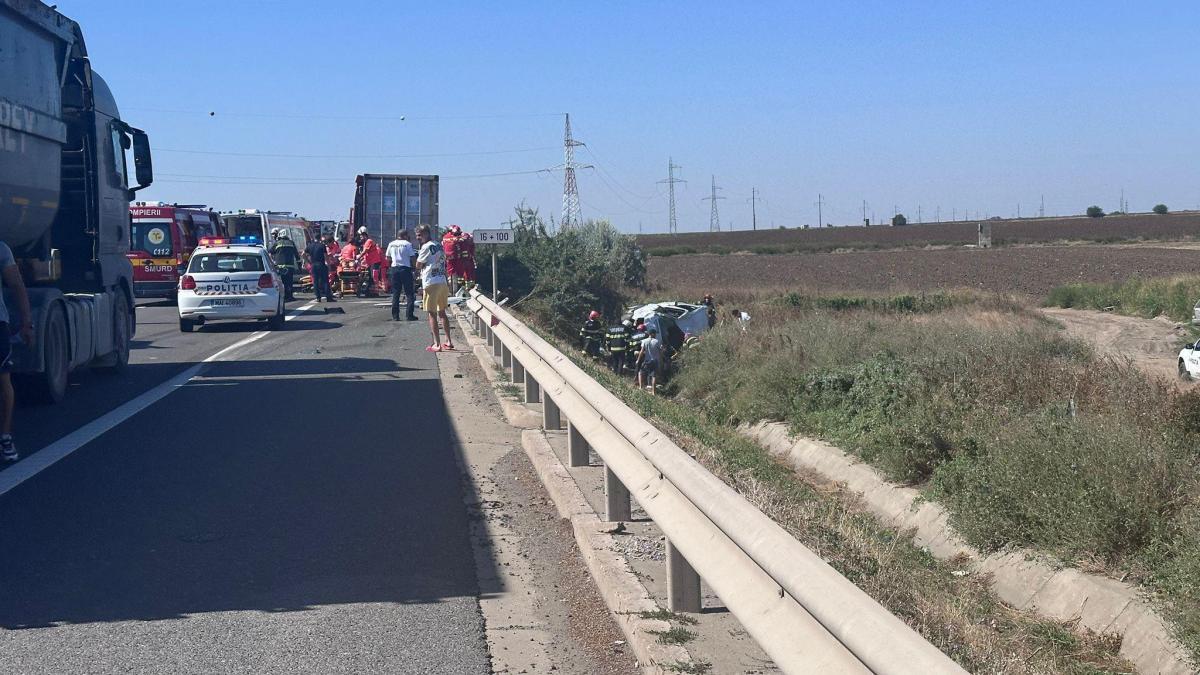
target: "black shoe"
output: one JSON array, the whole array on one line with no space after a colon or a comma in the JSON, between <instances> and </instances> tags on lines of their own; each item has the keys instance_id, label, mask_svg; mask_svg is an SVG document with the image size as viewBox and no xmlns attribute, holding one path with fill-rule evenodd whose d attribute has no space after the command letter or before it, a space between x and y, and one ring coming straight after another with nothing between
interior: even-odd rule
<instances>
[{"instance_id":1,"label":"black shoe","mask_svg":"<svg viewBox=\"0 0 1200 675\"><path fill-rule=\"evenodd\" d=\"M410 315L405 318L409 321L417 321L420 319L416 316L414 315Z\"/></svg>"},{"instance_id":2,"label":"black shoe","mask_svg":"<svg viewBox=\"0 0 1200 675\"><path fill-rule=\"evenodd\" d=\"M400 321L400 317L398 316L393 316L389 319L392 321Z\"/></svg>"}]
</instances>

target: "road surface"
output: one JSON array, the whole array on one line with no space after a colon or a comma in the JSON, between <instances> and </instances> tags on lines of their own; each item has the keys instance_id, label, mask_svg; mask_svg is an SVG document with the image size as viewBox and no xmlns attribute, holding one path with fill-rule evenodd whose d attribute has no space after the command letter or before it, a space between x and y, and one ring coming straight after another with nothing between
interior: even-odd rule
<instances>
[{"instance_id":1,"label":"road surface","mask_svg":"<svg viewBox=\"0 0 1200 675\"><path fill-rule=\"evenodd\" d=\"M477 571L448 415L425 322L384 322L388 309L353 300L333 306L345 313L325 313L326 305L292 305L286 330L245 343L259 327L215 324L191 334L180 334L173 306L139 302L137 339L126 374L84 374L73 381L67 401L57 407L19 408L17 440L24 459L0 472L0 663L5 672L323 672L489 673L489 656L477 598L496 593L501 575ZM231 345L239 344L177 386L163 384ZM133 400L142 408L125 417Z\"/></svg>"}]
</instances>

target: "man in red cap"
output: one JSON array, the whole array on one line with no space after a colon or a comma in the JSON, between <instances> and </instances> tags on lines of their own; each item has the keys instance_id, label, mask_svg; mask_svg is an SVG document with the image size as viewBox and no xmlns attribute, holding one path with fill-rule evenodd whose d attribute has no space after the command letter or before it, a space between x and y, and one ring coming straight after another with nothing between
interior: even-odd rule
<instances>
[{"instance_id":1,"label":"man in red cap","mask_svg":"<svg viewBox=\"0 0 1200 675\"><path fill-rule=\"evenodd\" d=\"M598 311L593 310L589 313L588 318L580 331L580 336L582 343L582 348L581 353L587 354L595 358L601 357L601 349L604 336L604 329L600 320L601 316Z\"/></svg>"}]
</instances>

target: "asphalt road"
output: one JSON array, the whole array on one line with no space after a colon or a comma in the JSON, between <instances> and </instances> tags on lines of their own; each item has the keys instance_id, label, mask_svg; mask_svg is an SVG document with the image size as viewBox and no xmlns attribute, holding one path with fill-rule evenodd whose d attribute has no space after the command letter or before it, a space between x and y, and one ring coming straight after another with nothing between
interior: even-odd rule
<instances>
[{"instance_id":1,"label":"asphalt road","mask_svg":"<svg viewBox=\"0 0 1200 675\"><path fill-rule=\"evenodd\" d=\"M489 667L477 597L495 589L479 588L450 429L425 322L387 322L388 310L364 301L337 304L345 313L325 313L321 304L287 322L287 328L231 351L191 380L0 496L0 670L7 672L322 672L484 673ZM259 326L212 325L192 334L179 333L173 307L145 302L137 309L139 327L129 369L121 375L85 374L74 380L67 401L56 407L18 409L17 440L25 459L0 473L0 491L9 472L36 465L37 451L255 332Z\"/></svg>"}]
</instances>

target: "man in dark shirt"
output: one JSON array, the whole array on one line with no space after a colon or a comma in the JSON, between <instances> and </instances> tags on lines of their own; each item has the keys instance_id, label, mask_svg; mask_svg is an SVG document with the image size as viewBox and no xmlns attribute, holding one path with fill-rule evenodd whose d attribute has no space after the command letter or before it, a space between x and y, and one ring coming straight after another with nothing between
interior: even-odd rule
<instances>
[{"instance_id":1,"label":"man in dark shirt","mask_svg":"<svg viewBox=\"0 0 1200 675\"><path fill-rule=\"evenodd\" d=\"M325 243L317 240L309 244L305 251L305 259L310 263L314 292L317 301L320 302L322 296L329 302L335 302L329 282Z\"/></svg>"}]
</instances>

